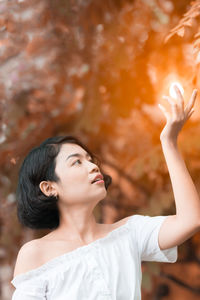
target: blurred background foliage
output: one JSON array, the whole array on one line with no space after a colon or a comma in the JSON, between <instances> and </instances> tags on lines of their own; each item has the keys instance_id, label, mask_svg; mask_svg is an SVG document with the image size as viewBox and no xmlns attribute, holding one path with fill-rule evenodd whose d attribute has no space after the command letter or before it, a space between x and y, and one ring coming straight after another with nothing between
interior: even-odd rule
<instances>
[{"instance_id":1,"label":"blurred background foliage","mask_svg":"<svg viewBox=\"0 0 200 300\"><path fill-rule=\"evenodd\" d=\"M30 149L50 136L71 134L78 137L101 158L103 170L112 176L113 182L109 189L108 195L97 207L95 213L99 222L112 223L131 214L162 215L175 214L175 202L167 168L162 151L159 136L166 121L158 107L158 103L168 106L162 99L162 94L168 94L170 83L174 81L180 81L184 89L186 102L194 87L199 89L200 37L200 1L179 0L109 0L105 1L91 0L47 0L0 0L0 170L0 299L9 300L13 290L9 282L12 278L17 253L21 245L34 238L43 236L46 232L22 228L17 219L15 194L19 166ZM200 271L200 234L198 233L178 248L178 261L174 264L147 262L142 263L143 278L142 283L142 299L199 299ZM199 97L195 105L195 112L183 129L179 138L179 148L183 155L185 162L198 190L200 189L200 162L199 158L200 148L199 132L200 128Z\"/></svg>"}]
</instances>

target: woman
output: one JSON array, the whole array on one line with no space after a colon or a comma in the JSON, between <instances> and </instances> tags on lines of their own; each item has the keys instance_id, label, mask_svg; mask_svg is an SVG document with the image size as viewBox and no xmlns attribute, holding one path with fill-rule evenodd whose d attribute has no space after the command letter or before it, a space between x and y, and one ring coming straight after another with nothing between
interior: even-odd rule
<instances>
[{"instance_id":1,"label":"woman","mask_svg":"<svg viewBox=\"0 0 200 300\"><path fill-rule=\"evenodd\" d=\"M12 298L14 300L44 299L63 300L96 300L100 299L119 300L141 299L141 261L175 262L177 258L177 246L187 240L200 229L200 201L195 187L177 148L177 137L181 129L192 113L197 92L195 89L185 109L182 96L178 88L176 88L177 102L169 97L165 97L171 105L171 112L167 111L163 106L159 105L167 120L166 124L160 136L162 147L169 171L176 203L176 215L164 216L154 216L132 215L112 224L102 224L96 223L93 211L97 204L106 197L108 188L111 182L111 176L103 174L93 154L77 139L71 136L50 138L45 141L38 147L33 149L24 160L19 175L19 180L17 192L18 218L23 225L35 229L48 228L53 229L50 233L39 239L32 240L21 247L17 257L14 274L14 278L11 282L16 288Z\"/></svg>"}]
</instances>

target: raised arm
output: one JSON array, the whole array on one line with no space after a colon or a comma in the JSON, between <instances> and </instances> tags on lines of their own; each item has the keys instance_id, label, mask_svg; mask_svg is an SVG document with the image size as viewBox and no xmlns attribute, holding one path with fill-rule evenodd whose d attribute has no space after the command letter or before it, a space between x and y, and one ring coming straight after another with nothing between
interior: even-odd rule
<instances>
[{"instance_id":1,"label":"raised arm","mask_svg":"<svg viewBox=\"0 0 200 300\"><path fill-rule=\"evenodd\" d=\"M168 168L173 190L176 208L176 215L168 216L161 226L159 233L159 245L162 250L179 245L188 239L198 231L200 230L200 200L195 186L178 149L177 142L178 135L183 126L194 111L193 107L197 94L197 90L194 90L190 99L186 107L184 107L184 101L180 91L177 87L176 89L177 99L177 104L173 98L165 96L165 98L170 104L171 108L171 112L168 112L160 103L159 106L166 118L167 122L160 136L161 143L164 155Z\"/></svg>"}]
</instances>

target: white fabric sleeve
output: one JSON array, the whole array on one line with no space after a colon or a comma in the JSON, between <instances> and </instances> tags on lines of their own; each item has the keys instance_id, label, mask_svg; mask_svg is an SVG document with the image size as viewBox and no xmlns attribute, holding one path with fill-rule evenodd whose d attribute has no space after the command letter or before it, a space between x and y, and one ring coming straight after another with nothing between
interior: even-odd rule
<instances>
[{"instance_id":1,"label":"white fabric sleeve","mask_svg":"<svg viewBox=\"0 0 200 300\"><path fill-rule=\"evenodd\" d=\"M133 229L137 243L140 256L142 261L147 261L168 262L173 263L177 261L177 246L167 249L161 250L158 243L158 236L160 228L163 222L167 216L154 216L134 215L130 220L131 229Z\"/></svg>"},{"instance_id":2,"label":"white fabric sleeve","mask_svg":"<svg viewBox=\"0 0 200 300\"><path fill-rule=\"evenodd\" d=\"M19 285L18 285L13 294L11 300L42 300L47 299L45 295L46 294L45 289L45 285L44 287L40 286L33 285L29 283L29 284L26 282L23 283L23 282Z\"/></svg>"}]
</instances>

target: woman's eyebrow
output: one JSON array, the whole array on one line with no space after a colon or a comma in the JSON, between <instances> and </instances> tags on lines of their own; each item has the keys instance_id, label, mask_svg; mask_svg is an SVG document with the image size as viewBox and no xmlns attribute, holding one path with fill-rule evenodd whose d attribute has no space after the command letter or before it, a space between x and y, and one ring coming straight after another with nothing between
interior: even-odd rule
<instances>
[{"instance_id":1,"label":"woman's eyebrow","mask_svg":"<svg viewBox=\"0 0 200 300\"><path fill-rule=\"evenodd\" d=\"M69 155L66 160L67 160L71 157L82 157L83 155L78 153L74 153L74 154ZM86 153L86 157L92 157L87 153Z\"/></svg>"}]
</instances>

